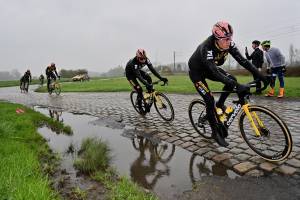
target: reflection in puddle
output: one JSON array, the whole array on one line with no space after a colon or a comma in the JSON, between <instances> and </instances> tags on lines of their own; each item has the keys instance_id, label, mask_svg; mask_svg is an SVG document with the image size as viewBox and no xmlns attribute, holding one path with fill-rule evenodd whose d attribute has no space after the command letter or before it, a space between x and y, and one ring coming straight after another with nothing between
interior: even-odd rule
<instances>
[{"instance_id":1,"label":"reflection in puddle","mask_svg":"<svg viewBox=\"0 0 300 200\"><path fill-rule=\"evenodd\" d=\"M189 152L181 148L175 148L175 145L161 141L157 138L153 137L156 133L147 133L136 130L132 127L124 127L121 123L116 121L112 122L110 119L102 120L96 117L85 115L74 115L74 114L60 111L58 120L63 120L65 124L71 126L73 131L73 135L69 136L61 134L55 134L46 127L39 129L40 134L49 141L49 146L57 152L61 154L62 159L61 168L66 170L70 175L72 179L76 180L76 171L73 166L73 163L76 158L78 150L83 139L91 137L98 137L107 142L112 150L113 157L112 164L117 170L119 174L128 176L135 182L147 189L153 190L160 199L168 199L180 194L184 191L192 189L193 183L200 180L204 176L210 176L214 175L234 178L238 175L231 170L223 166ZM44 108L37 107L34 109L46 115L53 113ZM117 123L120 123L115 127L110 127ZM55 120L58 114L54 114Z\"/></svg>"},{"instance_id":2,"label":"reflection in puddle","mask_svg":"<svg viewBox=\"0 0 300 200\"><path fill-rule=\"evenodd\" d=\"M130 169L130 175L133 181L137 183L147 189L153 189L157 182L160 177L165 176L169 176L170 168L167 164L173 156L175 151L175 145L161 144L157 144L153 143L149 140L140 136L132 139L132 145L139 153L138 157L132 162ZM168 153L168 147L172 150ZM162 157L167 156L164 158Z\"/></svg>"},{"instance_id":3,"label":"reflection in puddle","mask_svg":"<svg viewBox=\"0 0 300 200\"><path fill-rule=\"evenodd\" d=\"M63 118L61 117L62 115L62 110L53 108L51 110L49 107L49 115L51 118L57 120L55 121L63 122Z\"/></svg>"}]
</instances>

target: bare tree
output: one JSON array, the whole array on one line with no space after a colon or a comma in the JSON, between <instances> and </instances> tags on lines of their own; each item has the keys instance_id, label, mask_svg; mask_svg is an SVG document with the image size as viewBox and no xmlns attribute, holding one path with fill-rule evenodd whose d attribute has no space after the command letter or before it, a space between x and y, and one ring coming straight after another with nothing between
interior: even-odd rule
<instances>
[{"instance_id":1,"label":"bare tree","mask_svg":"<svg viewBox=\"0 0 300 200\"><path fill-rule=\"evenodd\" d=\"M293 65L295 62L295 60L297 49L295 51L293 44L290 44L289 51L289 55L290 65Z\"/></svg>"}]
</instances>

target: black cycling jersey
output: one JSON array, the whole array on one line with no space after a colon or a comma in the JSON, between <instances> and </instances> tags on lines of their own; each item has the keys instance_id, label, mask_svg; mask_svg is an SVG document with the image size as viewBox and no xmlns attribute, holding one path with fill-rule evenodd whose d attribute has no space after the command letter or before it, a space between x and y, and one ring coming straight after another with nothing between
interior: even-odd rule
<instances>
[{"instance_id":1,"label":"black cycling jersey","mask_svg":"<svg viewBox=\"0 0 300 200\"><path fill-rule=\"evenodd\" d=\"M47 66L46 71L46 73L47 77L52 76L50 75L54 72L56 75L57 77L58 75L58 74L56 70L56 67L54 66Z\"/></svg>"},{"instance_id":2,"label":"black cycling jersey","mask_svg":"<svg viewBox=\"0 0 300 200\"><path fill-rule=\"evenodd\" d=\"M21 82L23 80L24 81L30 82L29 81L31 82L32 77L30 72L26 71L21 79Z\"/></svg>"},{"instance_id":3,"label":"black cycling jersey","mask_svg":"<svg viewBox=\"0 0 300 200\"><path fill-rule=\"evenodd\" d=\"M138 57L135 57L128 61L128 62L125 69L126 76L128 80L130 80L138 78L143 84L148 85L150 84L148 82L143 77L141 73L142 68L146 66L146 64L149 69L157 78L162 79L162 78L159 74L154 68L152 64L148 58L145 63L140 63L137 58Z\"/></svg>"},{"instance_id":4,"label":"black cycling jersey","mask_svg":"<svg viewBox=\"0 0 300 200\"><path fill-rule=\"evenodd\" d=\"M216 46L215 41L214 35L208 37L204 42L200 44L196 50L190 58L188 63L190 71L191 78L195 77L194 79L202 80L208 77L213 77L213 79L221 82L232 87L236 86L237 82L231 78L230 78L222 73L220 73L217 67L223 64L226 60L228 53L241 65L248 70L253 74L257 74L259 78L261 76L257 70L248 60L243 57L238 49L232 41L229 48L229 49L223 51ZM197 80L192 80L195 81Z\"/></svg>"}]
</instances>

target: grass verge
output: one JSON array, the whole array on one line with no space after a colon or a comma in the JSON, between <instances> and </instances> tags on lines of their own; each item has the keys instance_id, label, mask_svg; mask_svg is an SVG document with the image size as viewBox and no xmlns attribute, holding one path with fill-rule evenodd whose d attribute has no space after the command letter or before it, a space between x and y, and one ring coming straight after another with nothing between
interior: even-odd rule
<instances>
[{"instance_id":1,"label":"grass verge","mask_svg":"<svg viewBox=\"0 0 300 200\"><path fill-rule=\"evenodd\" d=\"M119 78L103 79L99 79L93 80L86 82L76 82L62 83L62 92L108 92L131 91L132 89L129 84L125 77L121 77ZM197 93L192 83L187 75L175 75L166 77L169 79L169 84L166 88L159 85L154 86L158 91L171 93L188 94L195 94ZM300 81L300 77L285 77L285 93L286 97L300 97L300 85L298 84ZM217 90L221 90L224 84L208 80L209 87L212 91ZM246 83L252 81L252 76L237 76L238 82L242 83ZM46 87L36 89L37 92L46 92ZM279 82L277 79L276 84L276 88L279 88ZM157 80L154 77L153 80Z\"/></svg>"},{"instance_id":2,"label":"grass verge","mask_svg":"<svg viewBox=\"0 0 300 200\"><path fill-rule=\"evenodd\" d=\"M0 183L0 199L59 199L57 193L51 189L51 184L46 173L50 173L54 171L56 157L50 150L45 141L37 132L38 125L45 124L58 130L63 129L63 125L50 119L43 115L23 106L4 102L0 102ZM16 109L21 109L26 112L17 114Z\"/></svg>"},{"instance_id":3,"label":"grass verge","mask_svg":"<svg viewBox=\"0 0 300 200\"><path fill-rule=\"evenodd\" d=\"M81 148L79 152L79 159L75 161L74 166L81 172L89 174L92 178L103 183L108 191L107 198L113 200L122 200L126 199L135 200L156 200L157 198L153 195L144 191L138 186L125 177L118 177L115 171L109 165L111 159L110 152L111 152L107 144L99 139L95 138L88 138L82 142Z\"/></svg>"}]
</instances>

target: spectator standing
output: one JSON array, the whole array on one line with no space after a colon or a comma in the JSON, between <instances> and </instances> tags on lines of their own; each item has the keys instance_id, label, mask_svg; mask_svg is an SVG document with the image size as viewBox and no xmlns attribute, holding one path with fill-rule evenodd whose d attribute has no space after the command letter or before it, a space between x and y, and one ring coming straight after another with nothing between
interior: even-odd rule
<instances>
[{"instance_id":1,"label":"spectator standing","mask_svg":"<svg viewBox=\"0 0 300 200\"><path fill-rule=\"evenodd\" d=\"M247 47L245 49L245 53L246 57L248 60L252 60L252 64L259 70L257 71L261 71L264 60L263 56L263 52L260 48L259 50L260 41L256 40L255 39L252 43L252 47L254 50L251 55L249 55ZM261 88L261 84L259 81L256 86L256 93L258 94L262 92L258 90L262 89ZM257 75L253 74L253 78L254 80L258 79Z\"/></svg>"},{"instance_id":2,"label":"spectator standing","mask_svg":"<svg viewBox=\"0 0 300 200\"><path fill-rule=\"evenodd\" d=\"M261 42L262 47L265 52L266 59L268 63L267 69L267 73L271 73L271 78L270 89L266 96L270 97L274 96L274 90L276 78L277 75L280 83L279 93L277 97L280 98L284 97L284 73L286 70L285 58L278 48L272 47L270 46L271 42L268 40Z\"/></svg>"}]
</instances>

